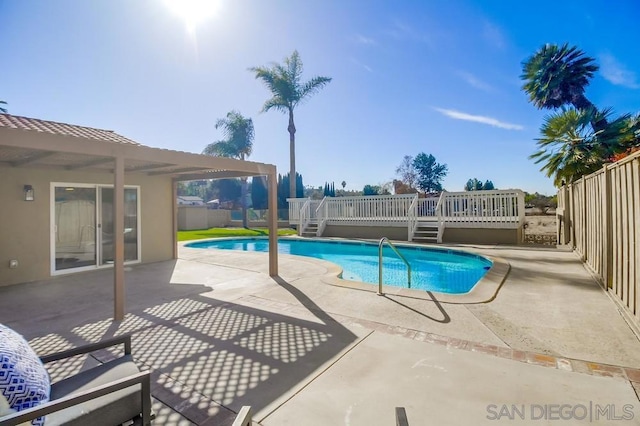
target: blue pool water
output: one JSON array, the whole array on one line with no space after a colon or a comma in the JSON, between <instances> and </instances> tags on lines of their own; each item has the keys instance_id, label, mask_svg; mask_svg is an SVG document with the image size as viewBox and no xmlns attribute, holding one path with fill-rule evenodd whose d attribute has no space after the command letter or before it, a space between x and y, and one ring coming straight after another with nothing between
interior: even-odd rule
<instances>
[{"instance_id":1,"label":"blue pool water","mask_svg":"<svg viewBox=\"0 0 640 426\"><path fill-rule=\"evenodd\" d=\"M493 264L490 260L480 256L460 251L430 248L397 246L399 250L405 257L412 267L412 283L411 288L445 293L460 294L469 292ZM285 239L279 238L278 243L279 253L312 257L330 261L343 268L342 279L378 284L378 244L350 241L317 241ZM268 238L238 238L234 239L200 241L187 244L189 248L208 248L268 252ZM407 287L407 273L406 264L386 245L383 250L383 281L385 285Z\"/></svg>"}]
</instances>

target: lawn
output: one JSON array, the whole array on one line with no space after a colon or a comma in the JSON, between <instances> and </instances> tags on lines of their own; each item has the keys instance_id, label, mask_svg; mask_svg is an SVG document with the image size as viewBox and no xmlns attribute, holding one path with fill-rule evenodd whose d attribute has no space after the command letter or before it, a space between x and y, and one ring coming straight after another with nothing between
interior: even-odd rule
<instances>
[{"instance_id":1,"label":"lawn","mask_svg":"<svg viewBox=\"0 0 640 426\"><path fill-rule=\"evenodd\" d=\"M182 241L202 239L212 238L231 237L267 236L269 233L267 228L253 228L249 229L243 228L211 228L204 230L178 231L178 241ZM278 235L282 236L289 235L296 235L296 231L292 229L278 229Z\"/></svg>"}]
</instances>

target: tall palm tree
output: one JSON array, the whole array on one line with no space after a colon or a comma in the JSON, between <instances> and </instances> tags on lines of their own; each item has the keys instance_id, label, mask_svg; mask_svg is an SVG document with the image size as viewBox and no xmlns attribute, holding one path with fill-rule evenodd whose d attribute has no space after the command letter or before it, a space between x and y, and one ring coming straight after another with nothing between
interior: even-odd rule
<instances>
[{"instance_id":1,"label":"tall palm tree","mask_svg":"<svg viewBox=\"0 0 640 426\"><path fill-rule=\"evenodd\" d=\"M236 158L243 160L252 154L254 135L254 126L251 118L246 118L236 111L232 109L224 118L216 120L215 129L222 128L224 139L212 143L206 146L202 153L206 155ZM247 209L246 205L247 197L247 178L243 176L242 181L241 199L243 227L247 228Z\"/></svg>"},{"instance_id":2,"label":"tall palm tree","mask_svg":"<svg viewBox=\"0 0 640 426\"><path fill-rule=\"evenodd\" d=\"M332 80L330 77L316 76L305 82L301 81L303 69L303 64L296 49L291 56L284 59L284 64L273 63L271 67L253 67L248 70L255 73L255 78L263 81L273 96L265 102L261 111L265 112L274 109L284 113L288 113L288 128L290 143L290 197L296 197L295 136L296 128L294 122L294 109L303 101L317 92Z\"/></svg>"},{"instance_id":3,"label":"tall palm tree","mask_svg":"<svg viewBox=\"0 0 640 426\"><path fill-rule=\"evenodd\" d=\"M577 109L584 111L595 110L595 105L584 96L585 90L594 74L599 68L594 59L585 55L585 53L574 46L565 45L546 44L525 61L523 63L523 72L520 78L526 82L522 88L529 96L530 102L540 109L556 109L564 106L571 105ZM607 124L606 119L600 115L600 121L592 123L595 131L602 130Z\"/></svg>"},{"instance_id":4,"label":"tall palm tree","mask_svg":"<svg viewBox=\"0 0 640 426\"><path fill-rule=\"evenodd\" d=\"M7 113L7 109L1 106L0 107L0 113ZM0 105L5 105L8 104L4 101L0 101Z\"/></svg>"}]
</instances>

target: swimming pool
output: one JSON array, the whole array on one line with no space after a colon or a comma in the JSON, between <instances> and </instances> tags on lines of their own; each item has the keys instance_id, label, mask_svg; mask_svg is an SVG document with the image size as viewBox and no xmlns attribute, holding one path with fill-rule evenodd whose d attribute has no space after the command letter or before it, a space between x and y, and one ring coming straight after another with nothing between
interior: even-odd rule
<instances>
[{"instance_id":1,"label":"swimming pool","mask_svg":"<svg viewBox=\"0 0 640 426\"><path fill-rule=\"evenodd\" d=\"M397 246L398 250L402 253L411 265L412 271L412 289L455 294L460 294L469 292L493 264L490 260L478 255L456 250L420 247ZM278 253L314 257L332 262L343 268L342 279L378 284L378 244L355 241L325 241L278 238ZM228 239L200 241L186 244L188 248L208 248L268 252L268 238L235 238ZM407 288L407 265L386 245L383 250L383 284Z\"/></svg>"}]
</instances>

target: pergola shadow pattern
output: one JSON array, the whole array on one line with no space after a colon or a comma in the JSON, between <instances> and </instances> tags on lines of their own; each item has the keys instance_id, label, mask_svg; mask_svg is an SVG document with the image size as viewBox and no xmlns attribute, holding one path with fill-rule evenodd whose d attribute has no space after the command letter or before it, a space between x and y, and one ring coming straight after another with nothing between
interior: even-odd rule
<instances>
[{"instance_id":1,"label":"pergola shadow pattern","mask_svg":"<svg viewBox=\"0 0 640 426\"><path fill-rule=\"evenodd\" d=\"M20 323L13 325L19 332L23 332L38 353L45 354L127 333L133 334L133 355L142 370L152 370L152 396L194 424L230 424L242 405L251 405L255 413L264 408L304 381L316 370L337 355L357 339L355 335L328 315L312 311L319 321L310 321L218 300L198 294L212 289L203 286L189 285L193 293L185 296L185 285L180 285L172 301L170 288L163 286L159 303L142 305L130 311L122 322L115 322L107 317L79 323L75 326L38 335L36 330L21 330ZM103 350L92 357L77 358L71 363L53 365L50 372L51 379L55 381L118 355L114 351ZM64 285L60 281L48 284L60 286L60 290L49 304L64 306ZM160 409L163 418L155 421L163 424L179 424L171 419L177 414ZM279 285L290 285L278 277Z\"/></svg>"}]
</instances>

